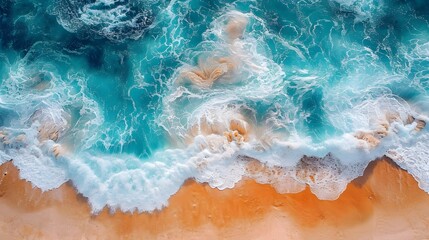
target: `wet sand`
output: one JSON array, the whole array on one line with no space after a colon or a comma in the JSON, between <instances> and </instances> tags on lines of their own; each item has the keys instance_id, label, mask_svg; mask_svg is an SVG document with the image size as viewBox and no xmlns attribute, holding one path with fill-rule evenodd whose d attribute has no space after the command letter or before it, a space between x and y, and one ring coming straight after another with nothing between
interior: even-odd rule
<instances>
[{"instance_id":1,"label":"wet sand","mask_svg":"<svg viewBox=\"0 0 429 240\"><path fill-rule=\"evenodd\" d=\"M412 176L387 159L372 162L363 175L349 184L346 191L336 201L320 201L308 189L298 194L278 194L271 186L259 184L251 180L243 180L235 188L221 191L211 188L205 184L199 184L191 180L187 181L177 194L171 197L169 206L160 211L140 214L120 213L110 214L107 209L97 215L92 215L85 198L77 194L71 184L65 184L57 189L43 193L26 181L19 179L19 172L10 162L0 166L0 239L265 239L425 239L429 238L429 195L420 189Z\"/></svg>"}]
</instances>

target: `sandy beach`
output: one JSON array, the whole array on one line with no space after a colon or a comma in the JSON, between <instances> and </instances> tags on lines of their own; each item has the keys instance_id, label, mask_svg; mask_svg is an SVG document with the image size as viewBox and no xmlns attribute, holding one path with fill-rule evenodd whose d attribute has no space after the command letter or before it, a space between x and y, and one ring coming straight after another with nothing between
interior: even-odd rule
<instances>
[{"instance_id":1,"label":"sandy beach","mask_svg":"<svg viewBox=\"0 0 429 240\"><path fill-rule=\"evenodd\" d=\"M0 9L0 240L40 239L45 240L182 240L429 240L429 0L376 1L372 0L241 0L143 1L109 0L1 0Z\"/></svg>"},{"instance_id":2,"label":"sandy beach","mask_svg":"<svg viewBox=\"0 0 429 240\"><path fill-rule=\"evenodd\" d=\"M20 179L18 171L10 161L0 167L2 177L0 181L0 239L429 239L429 195L420 189L412 176L387 159L380 159L370 164L363 176L350 183L346 191L336 201L320 201L308 189L298 194L278 194L270 185L262 185L250 180L243 180L234 188L221 191L190 180L171 198L167 207L162 210L151 213L110 213L107 209L96 215L91 214L91 210L84 197L76 193L71 184L65 184L57 189L43 193L28 182Z\"/></svg>"}]
</instances>

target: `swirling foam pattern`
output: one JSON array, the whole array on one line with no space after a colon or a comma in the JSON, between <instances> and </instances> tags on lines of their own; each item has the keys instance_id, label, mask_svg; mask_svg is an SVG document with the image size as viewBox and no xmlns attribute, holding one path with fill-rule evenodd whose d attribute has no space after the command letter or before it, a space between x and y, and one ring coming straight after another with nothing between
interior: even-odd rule
<instances>
[{"instance_id":1,"label":"swirling foam pattern","mask_svg":"<svg viewBox=\"0 0 429 240\"><path fill-rule=\"evenodd\" d=\"M384 155L390 157L415 177L423 190L429 192L429 117L429 7L421 0L386 1L364 0L275 0L271 1L227 0L174 0L168 1L146 0L62 0L58 1L0 0L0 164L10 160L20 169L21 176L43 190L53 189L70 180L79 192L88 198L94 212L108 207L125 211L151 211L167 205L169 197L177 191L186 179L192 178L220 189L230 188L244 177L254 178L258 182L271 184L280 192L300 192L307 186L321 199L336 199L350 181L362 174L369 162Z\"/></svg>"}]
</instances>

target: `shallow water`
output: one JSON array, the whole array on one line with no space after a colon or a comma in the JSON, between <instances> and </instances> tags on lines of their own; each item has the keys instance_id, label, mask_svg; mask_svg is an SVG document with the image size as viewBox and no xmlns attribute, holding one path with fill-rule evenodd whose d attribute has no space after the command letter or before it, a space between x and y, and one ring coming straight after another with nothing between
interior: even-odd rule
<instances>
[{"instance_id":1,"label":"shallow water","mask_svg":"<svg viewBox=\"0 0 429 240\"><path fill-rule=\"evenodd\" d=\"M429 132L426 126L429 114L429 10L424 1L327 0L277 1L155 1L122 1L110 0L60 1L0 0L0 163L13 159L23 177L44 190L54 189L70 179L80 193L88 198L95 213L107 205L113 209L149 211L163 207L186 179L192 178L220 189L230 188L243 177L251 177L262 183L272 183L279 192L299 192L307 185L320 199L336 199L350 181L360 175L371 160L386 154L414 176L422 189L429 192ZM248 166L255 159L268 166L281 169L270 174L250 172Z\"/></svg>"}]
</instances>

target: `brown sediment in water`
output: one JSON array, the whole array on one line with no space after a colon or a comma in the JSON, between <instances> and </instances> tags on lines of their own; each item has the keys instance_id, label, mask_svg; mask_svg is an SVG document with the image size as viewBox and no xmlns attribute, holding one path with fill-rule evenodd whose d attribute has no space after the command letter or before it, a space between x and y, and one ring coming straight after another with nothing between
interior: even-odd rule
<instances>
[{"instance_id":1,"label":"brown sediment in water","mask_svg":"<svg viewBox=\"0 0 429 240\"><path fill-rule=\"evenodd\" d=\"M56 142L63 136L65 132L69 129L70 125L69 126L71 116L64 111L58 117L64 118L60 122L56 122L58 121L55 117L50 114L50 109L42 109L44 108L36 110L30 117L29 120L29 125L35 122L39 122L40 126L38 126L38 139L42 142L48 140L52 140Z\"/></svg>"},{"instance_id":2,"label":"brown sediment in water","mask_svg":"<svg viewBox=\"0 0 429 240\"><path fill-rule=\"evenodd\" d=\"M407 119L403 120L398 113L390 113L385 114L385 120L380 122L376 130L367 132L363 131L359 131L354 134L355 138L362 140L371 148L378 146L382 138L386 137L391 126L392 122L398 122L404 125L407 125L415 123L416 125L414 130L418 132L425 128L426 124L425 120L417 119L411 115L407 115Z\"/></svg>"},{"instance_id":3,"label":"brown sediment in water","mask_svg":"<svg viewBox=\"0 0 429 240\"><path fill-rule=\"evenodd\" d=\"M372 148L376 147L380 142L380 140L377 135L371 132L357 132L355 135L356 138L364 141Z\"/></svg>"},{"instance_id":4,"label":"brown sediment in water","mask_svg":"<svg viewBox=\"0 0 429 240\"><path fill-rule=\"evenodd\" d=\"M425 121L421 119L417 119L413 116L410 115L407 117L406 124L411 124L415 122L416 124L415 130L417 131L421 131L426 126L426 122Z\"/></svg>"},{"instance_id":5,"label":"brown sediment in water","mask_svg":"<svg viewBox=\"0 0 429 240\"><path fill-rule=\"evenodd\" d=\"M417 124L416 125L416 131L421 131L424 127L425 129L426 123L424 120L416 120Z\"/></svg>"},{"instance_id":6,"label":"brown sediment in water","mask_svg":"<svg viewBox=\"0 0 429 240\"><path fill-rule=\"evenodd\" d=\"M169 206L153 213L132 214L118 212L111 215L106 209L98 215L91 215L86 199L76 193L71 184L65 184L57 189L43 193L24 180L19 179L17 170L10 162L0 166L0 239L174 239L280 239L347 239L429 239L429 195L420 189L412 176L387 159L382 159L370 164L364 175L350 183L344 193L336 201L323 201L318 199L308 190L295 194L279 194L269 185L259 184L252 180L243 180L233 189L219 190L210 188L207 184L200 184L189 179L169 201Z\"/></svg>"},{"instance_id":7,"label":"brown sediment in water","mask_svg":"<svg viewBox=\"0 0 429 240\"><path fill-rule=\"evenodd\" d=\"M237 67L237 61L231 56L226 56L222 57L206 57L208 58L199 57L197 66L185 68L180 74L178 81L179 84L182 80L187 79L193 84L202 88L208 88L212 87L213 83L225 75L234 71ZM231 17L225 26L224 31L227 35L227 39L230 43L239 38L241 38L244 33L246 26L248 22L247 18L243 16L237 16Z\"/></svg>"},{"instance_id":8,"label":"brown sediment in water","mask_svg":"<svg viewBox=\"0 0 429 240\"><path fill-rule=\"evenodd\" d=\"M49 89L49 88L51 85L52 84L48 81L40 81L40 82L34 85L33 88L39 91L41 91Z\"/></svg>"},{"instance_id":9,"label":"brown sediment in water","mask_svg":"<svg viewBox=\"0 0 429 240\"><path fill-rule=\"evenodd\" d=\"M206 141L211 139L207 137L211 135L216 135L224 137L228 142L233 142L242 143L249 140L249 134L251 133L252 127L244 116L237 112L229 119L224 116L218 116L214 113L211 117L214 119L208 120L206 116L201 117L198 122L192 125L187 136L187 143L189 144L193 142L195 137L199 135L207 136L206 137ZM212 139L218 141L218 138Z\"/></svg>"},{"instance_id":10,"label":"brown sediment in water","mask_svg":"<svg viewBox=\"0 0 429 240\"><path fill-rule=\"evenodd\" d=\"M179 79L179 83L183 79L188 79L192 83L202 88L210 88L213 84L213 83L226 74L231 73L235 69L236 65L235 61L230 57L222 57L220 58L208 58L206 59L200 58L198 62L198 66L190 68L183 70Z\"/></svg>"},{"instance_id":11,"label":"brown sediment in water","mask_svg":"<svg viewBox=\"0 0 429 240\"><path fill-rule=\"evenodd\" d=\"M248 19L244 16L234 16L236 17L231 17L231 18L228 22L225 27L225 31L228 37L228 40L231 41L241 38L243 35L246 27L248 23Z\"/></svg>"}]
</instances>

